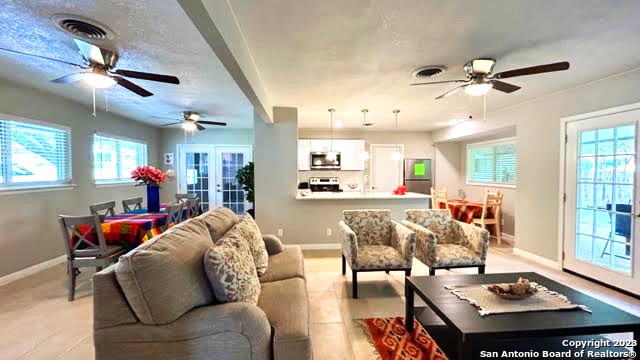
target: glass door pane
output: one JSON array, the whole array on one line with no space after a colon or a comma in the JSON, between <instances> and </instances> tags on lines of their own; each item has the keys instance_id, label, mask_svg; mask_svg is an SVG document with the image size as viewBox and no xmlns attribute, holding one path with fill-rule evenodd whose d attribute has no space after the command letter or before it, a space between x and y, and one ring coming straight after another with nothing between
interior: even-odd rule
<instances>
[{"instance_id":1,"label":"glass door pane","mask_svg":"<svg viewBox=\"0 0 640 360\"><path fill-rule=\"evenodd\" d=\"M203 211L207 211L209 207L210 159L209 152L200 152L184 151L184 174L182 174L184 179L183 189L189 194L194 194L200 199L200 203Z\"/></svg>"},{"instance_id":2,"label":"glass door pane","mask_svg":"<svg viewBox=\"0 0 640 360\"><path fill-rule=\"evenodd\" d=\"M217 170L216 187L216 195L217 205L227 207L239 215L249 209L249 204L246 200L246 195L241 184L236 180L237 171L251 161L251 147L216 147Z\"/></svg>"},{"instance_id":3,"label":"glass door pane","mask_svg":"<svg viewBox=\"0 0 640 360\"><path fill-rule=\"evenodd\" d=\"M635 151L636 136L635 125L627 125L579 131L578 138L577 160L575 253L576 259L628 275L632 275L632 235L635 171Z\"/></svg>"}]
</instances>

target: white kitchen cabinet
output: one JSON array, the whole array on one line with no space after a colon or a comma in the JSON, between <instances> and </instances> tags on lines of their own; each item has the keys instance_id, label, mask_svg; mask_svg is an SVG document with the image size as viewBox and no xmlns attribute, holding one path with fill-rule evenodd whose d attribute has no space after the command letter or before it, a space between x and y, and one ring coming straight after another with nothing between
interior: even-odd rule
<instances>
[{"instance_id":1,"label":"white kitchen cabinet","mask_svg":"<svg viewBox=\"0 0 640 360\"><path fill-rule=\"evenodd\" d=\"M329 139L298 139L298 170L310 170L310 152L325 152L330 151L333 146L333 151L337 151L341 153L341 170L356 170L360 171L364 170L364 162L361 158L361 154L365 149L365 144L364 140L340 139L334 139L333 142Z\"/></svg>"},{"instance_id":2,"label":"white kitchen cabinet","mask_svg":"<svg viewBox=\"0 0 640 360\"><path fill-rule=\"evenodd\" d=\"M311 140L306 139L298 140L298 170L310 170L310 160L311 144Z\"/></svg>"},{"instance_id":3,"label":"white kitchen cabinet","mask_svg":"<svg viewBox=\"0 0 640 360\"><path fill-rule=\"evenodd\" d=\"M361 158L361 154L365 149L365 144L364 140L338 140L339 144L336 150L341 152L341 170L364 170L364 162ZM335 142L334 147L335 149Z\"/></svg>"},{"instance_id":4,"label":"white kitchen cabinet","mask_svg":"<svg viewBox=\"0 0 640 360\"><path fill-rule=\"evenodd\" d=\"M331 140L327 139L311 139L310 142L310 151L313 152L325 152L330 151L331 147ZM335 143L334 146L335 148Z\"/></svg>"}]
</instances>

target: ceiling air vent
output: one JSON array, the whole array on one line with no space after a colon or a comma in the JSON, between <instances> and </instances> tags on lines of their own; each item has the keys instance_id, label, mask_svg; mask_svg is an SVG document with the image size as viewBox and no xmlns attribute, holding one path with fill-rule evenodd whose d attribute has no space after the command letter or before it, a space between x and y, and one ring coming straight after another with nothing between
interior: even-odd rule
<instances>
[{"instance_id":1,"label":"ceiling air vent","mask_svg":"<svg viewBox=\"0 0 640 360\"><path fill-rule=\"evenodd\" d=\"M58 28L72 35L72 36L87 40L92 40L96 41L105 40L110 40L114 39L114 33L106 26L94 20L89 19L76 15L63 14L53 15L52 19Z\"/></svg>"},{"instance_id":2,"label":"ceiling air vent","mask_svg":"<svg viewBox=\"0 0 640 360\"><path fill-rule=\"evenodd\" d=\"M426 65L428 66L423 66L416 69L412 73L412 78L422 80L435 77L440 75L446 71L446 67L442 65Z\"/></svg>"}]
</instances>

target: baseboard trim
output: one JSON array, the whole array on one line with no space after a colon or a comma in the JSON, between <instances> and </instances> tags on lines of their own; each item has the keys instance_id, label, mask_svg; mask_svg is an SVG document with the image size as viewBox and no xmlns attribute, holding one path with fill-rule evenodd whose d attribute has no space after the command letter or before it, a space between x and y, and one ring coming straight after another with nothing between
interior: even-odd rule
<instances>
[{"instance_id":1,"label":"baseboard trim","mask_svg":"<svg viewBox=\"0 0 640 360\"><path fill-rule=\"evenodd\" d=\"M321 243L318 243L314 244L300 244L302 250L336 250L341 249L341 244L337 243L331 243L325 244Z\"/></svg>"},{"instance_id":2,"label":"baseboard trim","mask_svg":"<svg viewBox=\"0 0 640 360\"><path fill-rule=\"evenodd\" d=\"M1 277L0 278L0 286L3 286L18 280L24 278L65 262L66 260L66 255L62 255L52 259L39 263Z\"/></svg>"},{"instance_id":3,"label":"baseboard trim","mask_svg":"<svg viewBox=\"0 0 640 360\"><path fill-rule=\"evenodd\" d=\"M505 242L513 246L515 246L515 239L514 235L503 233L502 232L501 237L502 242ZM497 243L497 238L493 235L491 235L491 239L496 240Z\"/></svg>"},{"instance_id":4,"label":"baseboard trim","mask_svg":"<svg viewBox=\"0 0 640 360\"><path fill-rule=\"evenodd\" d=\"M560 270L563 268L557 262L550 260L546 258L530 252L517 248L513 248L513 253L536 262L542 265L550 267L556 269Z\"/></svg>"}]
</instances>

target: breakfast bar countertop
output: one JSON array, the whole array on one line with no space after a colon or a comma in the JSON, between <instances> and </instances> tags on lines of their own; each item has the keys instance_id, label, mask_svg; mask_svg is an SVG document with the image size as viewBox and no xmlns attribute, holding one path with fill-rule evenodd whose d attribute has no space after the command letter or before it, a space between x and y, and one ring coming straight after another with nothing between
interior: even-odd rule
<instances>
[{"instance_id":1,"label":"breakfast bar countertop","mask_svg":"<svg viewBox=\"0 0 640 360\"><path fill-rule=\"evenodd\" d=\"M431 199L430 195L418 193L408 192L404 195L397 195L387 192L367 192L364 194L359 191L331 192L302 192L298 191L296 194L296 200L310 201L317 200L422 200Z\"/></svg>"}]
</instances>

